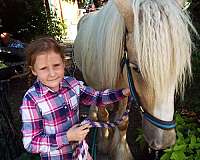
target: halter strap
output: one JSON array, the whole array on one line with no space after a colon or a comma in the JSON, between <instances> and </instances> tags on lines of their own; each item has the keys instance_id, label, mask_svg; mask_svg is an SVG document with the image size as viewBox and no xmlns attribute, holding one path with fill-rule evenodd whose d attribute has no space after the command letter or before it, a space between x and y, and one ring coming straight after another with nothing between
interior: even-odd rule
<instances>
[{"instance_id":1,"label":"halter strap","mask_svg":"<svg viewBox=\"0 0 200 160\"><path fill-rule=\"evenodd\" d=\"M131 96L131 100L134 108L139 111L142 112L144 118L157 127L163 129L171 129L176 127L175 120L169 121L164 121L157 118L152 115L146 111L145 110L141 105L140 100L139 102L139 97L136 91L133 80L133 76L131 72L130 66L129 65L129 61L126 49L125 51L124 56L125 57L124 64L126 64L127 70L128 83L129 85Z\"/></svg>"}]
</instances>

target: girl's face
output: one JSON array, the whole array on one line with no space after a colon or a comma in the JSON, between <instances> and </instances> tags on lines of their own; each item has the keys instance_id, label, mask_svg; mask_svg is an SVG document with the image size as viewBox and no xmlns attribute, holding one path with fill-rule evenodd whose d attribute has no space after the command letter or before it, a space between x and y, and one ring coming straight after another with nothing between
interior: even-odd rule
<instances>
[{"instance_id":1,"label":"girl's face","mask_svg":"<svg viewBox=\"0 0 200 160\"><path fill-rule=\"evenodd\" d=\"M60 82L63 80L64 76L64 64L62 59L61 56L53 51L49 51L46 53L47 52L43 53L43 51L41 54L37 55L36 60L34 65L31 69L33 74L38 77L36 78L43 83L45 85L54 91L58 91Z\"/></svg>"}]
</instances>

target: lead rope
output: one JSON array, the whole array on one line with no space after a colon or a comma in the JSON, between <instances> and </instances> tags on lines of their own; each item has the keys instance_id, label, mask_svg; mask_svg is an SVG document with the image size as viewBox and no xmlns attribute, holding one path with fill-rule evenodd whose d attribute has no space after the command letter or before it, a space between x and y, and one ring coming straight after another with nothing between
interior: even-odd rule
<instances>
[{"instance_id":1,"label":"lead rope","mask_svg":"<svg viewBox=\"0 0 200 160\"><path fill-rule=\"evenodd\" d=\"M120 118L113 122L99 122L93 121L89 118L84 119L81 123L82 125L85 124L89 124L96 129L97 128L113 128L120 124L124 120L128 117L128 114L130 110L126 110ZM73 154L73 160L87 160L87 153L86 153L88 149L87 142L86 144L85 140L75 144L73 146L74 151ZM96 159L96 153L94 153L94 159ZM96 136L95 133L94 136Z\"/></svg>"},{"instance_id":2,"label":"lead rope","mask_svg":"<svg viewBox=\"0 0 200 160\"><path fill-rule=\"evenodd\" d=\"M89 124L93 126L91 127L104 128L113 128L120 124L124 119L128 116L129 110L126 110L120 118L113 122L99 122L93 121L89 118L87 118L80 123L83 124Z\"/></svg>"}]
</instances>

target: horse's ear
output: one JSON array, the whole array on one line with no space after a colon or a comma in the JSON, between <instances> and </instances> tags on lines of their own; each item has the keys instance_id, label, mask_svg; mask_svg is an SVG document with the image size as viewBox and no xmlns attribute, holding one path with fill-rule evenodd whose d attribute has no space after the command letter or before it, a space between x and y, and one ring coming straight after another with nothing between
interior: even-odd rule
<instances>
[{"instance_id":1,"label":"horse's ear","mask_svg":"<svg viewBox=\"0 0 200 160\"><path fill-rule=\"evenodd\" d=\"M128 32L133 32L133 25L134 19L133 10L131 6L132 6L128 0L114 0L115 3L120 13L123 17L125 22L125 24L127 28Z\"/></svg>"}]
</instances>

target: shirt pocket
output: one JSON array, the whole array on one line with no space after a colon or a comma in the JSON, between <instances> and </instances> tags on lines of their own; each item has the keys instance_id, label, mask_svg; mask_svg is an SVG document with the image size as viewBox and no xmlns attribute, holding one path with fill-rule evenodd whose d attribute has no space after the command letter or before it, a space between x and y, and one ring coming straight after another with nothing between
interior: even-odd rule
<instances>
[{"instance_id":1,"label":"shirt pocket","mask_svg":"<svg viewBox=\"0 0 200 160\"><path fill-rule=\"evenodd\" d=\"M75 95L73 96L69 99L69 102L71 110L72 110L76 111L79 106L79 103L78 96Z\"/></svg>"},{"instance_id":2,"label":"shirt pocket","mask_svg":"<svg viewBox=\"0 0 200 160\"><path fill-rule=\"evenodd\" d=\"M77 105L76 107L74 106L73 108L69 107L67 109L67 116L66 114L68 122L72 123L70 124L72 125L77 124L79 121L79 109Z\"/></svg>"}]
</instances>

